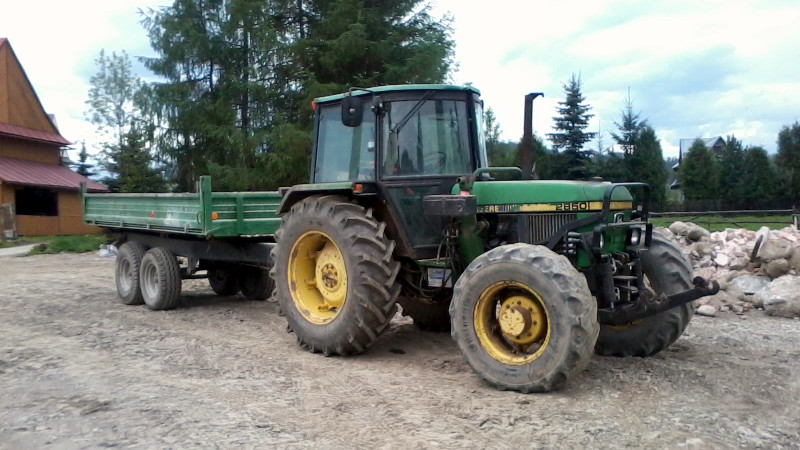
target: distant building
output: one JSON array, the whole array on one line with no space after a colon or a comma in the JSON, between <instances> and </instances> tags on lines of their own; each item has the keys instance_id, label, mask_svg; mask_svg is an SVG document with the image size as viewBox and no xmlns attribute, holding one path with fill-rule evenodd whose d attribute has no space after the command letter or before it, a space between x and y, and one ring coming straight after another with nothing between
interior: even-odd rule
<instances>
[{"instance_id":1,"label":"distant building","mask_svg":"<svg viewBox=\"0 0 800 450\"><path fill-rule=\"evenodd\" d=\"M715 154L719 154L725 147L725 141L722 137L718 136L717 137L703 138L684 139L680 139L680 159L684 153L687 153L696 140L702 141L707 148L713 150Z\"/></svg>"},{"instance_id":2,"label":"distant building","mask_svg":"<svg viewBox=\"0 0 800 450\"><path fill-rule=\"evenodd\" d=\"M717 137L703 138L680 139L679 144L679 161L672 168L673 172L677 172L682 159L683 154L688 152L695 141L699 140L703 142L706 147L714 151L717 156L725 149L725 141L722 137L718 136ZM680 185L677 179L670 185L670 189L675 190L680 189Z\"/></svg>"},{"instance_id":3,"label":"distant building","mask_svg":"<svg viewBox=\"0 0 800 450\"><path fill-rule=\"evenodd\" d=\"M71 143L59 133L52 116L48 116L7 39L0 37L0 205L10 205L16 214L16 234L21 235L60 235L98 233L98 228L85 225L82 219L82 207L79 191L80 184L85 183L88 191L99 192L107 191L106 186L96 183L70 170L63 160L64 150Z\"/></svg>"}]
</instances>

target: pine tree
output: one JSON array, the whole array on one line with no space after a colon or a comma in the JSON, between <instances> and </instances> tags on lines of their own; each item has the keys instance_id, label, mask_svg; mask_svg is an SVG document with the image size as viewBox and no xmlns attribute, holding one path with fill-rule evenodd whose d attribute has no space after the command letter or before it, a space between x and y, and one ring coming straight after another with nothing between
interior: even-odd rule
<instances>
[{"instance_id":1,"label":"pine tree","mask_svg":"<svg viewBox=\"0 0 800 450\"><path fill-rule=\"evenodd\" d=\"M176 0L172 6L147 15L144 23L158 57L145 61L148 67L168 81L154 86L154 110L162 122L158 138L160 153L173 167L179 189L190 189L197 176L214 172L216 189L260 189L301 182L307 179L313 113L308 105L313 98L345 91L350 87L413 83L436 83L444 80L452 63L453 47L449 18L434 18L420 0L388 1L343 0L339 1Z\"/></svg>"},{"instance_id":2,"label":"pine tree","mask_svg":"<svg viewBox=\"0 0 800 450\"><path fill-rule=\"evenodd\" d=\"M554 127L558 132L547 135L553 145L553 150L562 154L555 165L558 170L563 170L562 177L568 179L584 179L590 177L590 169L589 165L590 153L583 150L584 145L595 137L596 133L583 131L588 127L589 119L594 115L589 113L591 106L585 103L585 98L581 91L582 83L579 75L573 74L570 80L562 85L566 96L565 100L559 103L558 116L552 117L555 123Z\"/></svg>"},{"instance_id":3,"label":"pine tree","mask_svg":"<svg viewBox=\"0 0 800 450\"><path fill-rule=\"evenodd\" d=\"M640 125L640 129L634 145L633 151L627 159L627 166L632 180L646 183L651 186L651 200L655 208L662 208L666 200L666 186L668 174L664 166L662 149L654 129L644 120Z\"/></svg>"},{"instance_id":4,"label":"pine tree","mask_svg":"<svg viewBox=\"0 0 800 450\"><path fill-rule=\"evenodd\" d=\"M638 139L643 127L646 125L646 121L640 120L641 113L634 112L632 99L629 92L626 98L622 112L620 122L613 122L619 131L617 133L613 132L611 133L617 145L621 147L624 156L627 157L633 154Z\"/></svg>"},{"instance_id":5,"label":"pine tree","mask_svg":"<svg viewBox=\"0 0 800 450\"><path fill-rule=\"evenodd\" d=\"M81 142L81 149L78 156L78 163L75 163L74 165L76 173L89 178L97 174L91 169L95 166L87 161L89 157L86 147L85 142Z\"/></svg>"},{"instance_id":6,"label":"pine tree","mask_svg":"<svg viewBox=\"0 0 800 450\"><path fill-rule=\"evenodd\" d=\"M738 174L741 181L741 207L748 209L758 209L769 208L775 199L777 187L776 182L776 175L770 164L769 157L765 149L761 147L748 147L743 153L743 166L747 168Z\"/></svg>"},{"instance_id":7,"label":"pine tree","mask_svg":"<svg viewBox=\"0 0 800 450\"><path fill-rule=\"evenodd\" d=\"M782 178L782 183L781 193L783 198L790 202L795 206L800 206L800 173L800 122L796 121L790 126L784 126L779 133L777 142L778 148L776 159Z\"/></svg>"},{"instance_id":8,"label":"pine tree","mask_svg":"<svg viewBox=\"0 0 800 450\"><path fill-rule=\"evenodd\" d=\"M727 208L737 209L746 208L746 191L747 189L745 179L747 176L748 167L745 162L745 151L741 142L732 135L726 138L725 147L718 157L719 160L721 184L720 189L720 196L725 203Z\"/></svg>"},{"instance_id":9,"label":"pine tree","mask_svg":"<svg viewBox=\"0 0 800 450\"><path fill-rule=\"evenodd\" d=\"M716 158L711 150L706 147L702 141L698 139L693 144L683 158L678 175L678 179L686 199L693 200L715 200L719 198L720 188L719 166Z\"/></svg>"}]
</instances>

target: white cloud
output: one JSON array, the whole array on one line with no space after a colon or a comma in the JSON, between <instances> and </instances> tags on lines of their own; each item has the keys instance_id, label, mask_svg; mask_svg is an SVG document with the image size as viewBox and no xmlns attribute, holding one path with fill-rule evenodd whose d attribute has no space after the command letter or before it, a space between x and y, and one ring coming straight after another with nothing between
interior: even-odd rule
<instances>
[{"instance_id":1,"label":"white cloud","mask_svg":"<svg viewBox=\"0 0 800 450\"><path fill-rule=\"evenodd\" d=\"M720 135L735 134L748 145L763 145L772 152L779 129L799 119L796 99L800 97L800 27L800 3L795 0L667 0L663 1L627 0L518 1L502 0L480 3L457 0L437 0L434 13L452 12L455 20L456 57L461 67L453 76L456 83L471 82L482 91L485 102L494 109L503 130L503 139L517 140L522 132L523 96L530 91L543 91L547 97L537 100L534 109L534 130L540 135L548 134L558 101L564 98L560 84L579 71L584 82L584 93L596 116L589 131L612 130L630 86L634 104L655 126L666 155L677 154L677 139L705 134ZM133 56L147 55L150 47L136 10L171 4L171 0L78 0L70 2L31 0L5 5L0 20L0 33L10 41L47 111L56 114L63 135L72 141L93 140L94 128L83 120L88 80L94 70L93 61L101 49L126 50Z\"/></svg>"}]
</instances>

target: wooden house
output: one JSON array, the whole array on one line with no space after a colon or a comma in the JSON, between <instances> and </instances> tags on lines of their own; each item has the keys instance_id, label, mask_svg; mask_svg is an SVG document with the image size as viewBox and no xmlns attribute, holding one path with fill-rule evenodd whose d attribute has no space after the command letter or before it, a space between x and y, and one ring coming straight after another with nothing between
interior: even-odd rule
<instances>
[{"instance_id":1,"label":"wooden house","mask_svg":"<svg viewBox=\"0 0 800 450\"><path fill-rule=\"evenodd\" d=\"M69 169L62 161L62 150L71 143L60 134L54 122L44 109L7 39L0 37L0 205L12 205L16 218L16 233L21 236L86 234L99 232L98 228L85 225L82 219L82 206L79 194L80 183L85 182L89 191L100 192L107 190L105 186L93 182Z\"/></svg>"}]
</instances>

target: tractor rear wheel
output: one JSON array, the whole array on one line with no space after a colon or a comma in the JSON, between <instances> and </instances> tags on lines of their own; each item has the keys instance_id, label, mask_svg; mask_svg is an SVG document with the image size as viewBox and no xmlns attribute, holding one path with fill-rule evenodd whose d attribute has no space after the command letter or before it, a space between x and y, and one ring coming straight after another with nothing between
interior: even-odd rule
<instances>
[{"instance_id":1,"label":"tractor rear wheel","mask_svg":"<svg viewBox=\"0 0 800 450\"><path fill-rule=\"evenodd\" d=\"M660 352L676 341L682 335L693 315L693 306L689 303L623 326L601 326L600 333L595 349L599 355L624 357L631 356L647 357ZM692 268L677 246L660 234L654 233L650 249L640 253L643 273L653 290L658 294L664 293L668 295L687 290L692 288Z\"/></svg>"},{"instance_id":2,"label":"tractor rear wheel","mask_svg":"<svg viewBox=\"0 0 800 450\"><path fill-rule=\"evenodd\" d=\"M280 306L287 319L289 330L296 334L299 344L313 352L321 352L326 355L348 355L361 353L374 343L387 327L396 310L396 303L400 288L396 280L401 265L393 259L394 242L384 234L385 224L374 219L371 209L366 209L342 196L314 196L298 202L282 219L281 227L276 233L276 246L273 250L273 277Z\"/></svg>"},{"instance_id":3,"label":"tractor rear wheel","mask_svg":"<svg viewBox=\"0 0 800 450\"><path fill-rule=\"evenodd\" d=\"M476 258L457 281L451 306L452 334L463 356L479 377L501 390L514 390L526 393L550 391L562 387L569 377L582 370L589 361L598 335L596 304L583 277L564 256L558 255L545 247L526 244L512 244L498 247Z\"/></svg>"}]
</instances>

